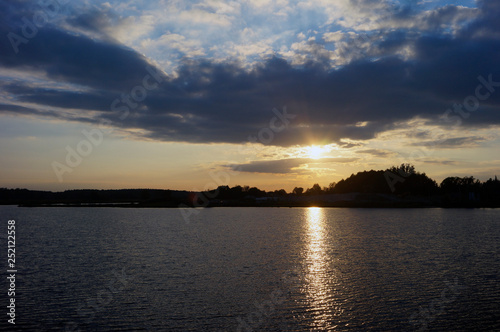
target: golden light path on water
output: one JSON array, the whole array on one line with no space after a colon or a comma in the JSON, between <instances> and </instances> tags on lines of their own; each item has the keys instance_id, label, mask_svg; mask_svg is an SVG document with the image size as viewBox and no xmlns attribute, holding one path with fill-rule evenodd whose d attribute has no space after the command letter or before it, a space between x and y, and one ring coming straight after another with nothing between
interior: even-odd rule
<instances>
[{"instance_id":1,"label":"golden light path on water","mask_svg":"<svg viewBox=\"0 0 500 332\"><path fill-rule=\"evenodd\" d=\"M327 241L327 236L325 212L324 208L313 207L309 207L306 212L307 220L307 236L308 240L306 248L306 263L305 290L310 312L309 313L314 319L314 328L317 329L333 331L337 327L336 322L341 313L341 309L335 296L336 280L335 271L331 265L332 257L329 257Z\"/></svg>"}]
</instances>

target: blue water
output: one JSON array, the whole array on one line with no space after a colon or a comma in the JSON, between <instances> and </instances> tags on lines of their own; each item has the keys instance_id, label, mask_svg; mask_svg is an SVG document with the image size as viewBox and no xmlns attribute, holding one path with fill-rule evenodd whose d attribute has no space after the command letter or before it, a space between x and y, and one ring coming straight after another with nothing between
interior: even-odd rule
<instances>
[{"instance_id":1,"label":"blue water","mask_svg":"<svg viewBox=\"0 0 500 332\"><path fill-rule=\"evenodd\" d=\"M7 220L16 219L16 327L7 323L6 307L0 325L2 330L57 331L406 331L487 331L500 330L500 210L432 209L249 208L217 208L190 210L168 209L80 208L21 208L0 206L2 235L7 233ZM6 251L6 236L0 236L1 244ZM3 277L2 294L8 289L7 283Z\"/></svg>"}]
</instances>

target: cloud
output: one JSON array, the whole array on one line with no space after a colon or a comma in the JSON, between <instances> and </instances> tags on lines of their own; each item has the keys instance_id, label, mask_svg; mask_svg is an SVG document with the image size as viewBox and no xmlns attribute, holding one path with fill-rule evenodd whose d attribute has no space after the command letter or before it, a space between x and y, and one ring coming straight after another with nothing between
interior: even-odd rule
<instances>
[{"instance_id":1,"label":"cloud","mask_svg":"<svg viewBox=\"0 0 500 332\"><path fill-rule=\"evenodd\" d=\"M378 149L367 149L363 150L359 150L355 151L356 153L361 154L368 154L377 157L384 158L394 156L395 154L394 152Z\"/></svg>"},{"instance_id":2,"label":"cloud","mask_svg":"<svg viewBox=\"0 0 500 332\"><path fill-rule=\"evenodd\" d=\"M183 11L178 16L179 20L193 24L197 24L204 25L202 24L212 25L229 26L231 23L231 18L226 15L222 14L212 13L204 10L198 9L189 10Z\"/></svg>"},{"instance_id":3,"label":"cloud","mask_svg":"<svg viewBox=\"0 0 500 332\"><path fill-rule=\"evenodd\" d=\"M201 43L196 40L190 40L183 36L178 34L172 33L167 33L153 40L149 38L141 42L141 45L145 48L155 48L163 51L168 52L176 51L183 56L194 57L205 55L205 50L201 47Z\"/></svg>"},{"instance_id":4,"label":"cloud","mask_svg":"<svg viewBox=\"0 0 500 332\"><path fill-rule=\"evenodd\" d=\"M358 160L358 158L324 158L320 159L300 158L291 158L289 159L274 160L252 161L247 163L228 165L227 166L234 170L242 172L259 173L287 174L294 173L301 173L305 171L299 168L306 165L338 164L339 163L349 163Z\"/></svg>"},{"instance_id":5,"label":"cloud","mask_svg":"<svg viewBox=\"0 0 500 332\"><path fill-rule=\"evenodd\" d=\"M206 0L197 5L201 8L202 8L214 11L219 14L239 14L241 10L241 5L239 2L235 1L226 1L224 2L216 0Z\"/></svg>"},{"instance_id":6,"label":"cloud","mask_svg":"<svg viewBox=\"0 0 500 332\"><path fill-rule=\"evenodd\" d=\"M335 55L316 40L298 41L292 47L299 62L288 61L276 54L249 65L230 58L225 61L208 57L200 44L172 31L153 41L192 56L205 54L205 59L184 59L171 76L162 76L162 82L156 89L148 90L146 97L136 103L129 96L134 88L142 85L152 63L146 56L110 38L93 38L91 34L106 30L113 18L107 20L94 12L71 19L89 34L66 30L64 26L46 25L28 43L19 45L20 53L14 53L7 37L1 40L0 67L28 72L39 72L65 88L41 88L22 80L4 84L9 106L0 110L4 112L30 112L39 116L89 122L97 124L106 119L121 129L133 131L138 139L144 138L162 141L200 143L235 143L264 140L271 145L284 146L337 143L371 139L403 122L416 118L426 119L437 126L452 126L439 118L455 103L462 103L469 96L473 96L481 76L500 82L500 49L493 12L500 13L500 8L493 2L483 1L478 13L456 8L444 8L433 16L426 13L432 31L424 35L406 28L389 33L373 32L373 44L366 52L339 67L332 62ZM461 120L464 127L500 126L500 92L492 90L488 98L480 101L479 109ZM27 9L20 5L12 15L12 7L0 4L0 34L6 36L11 30L21 34L20 17ZM485 139L481 137L463 137L437 142L430 141L421 143L445 148L475 145ZM229 9L216 9L208 6L195 8L197 22L206 23L214 14L221 18L236 12ZM438 30L442 21L459 16L455 21L474 20L456 33ZM245 56L271 52L265 45L255 44L251 47L234 46L233 50ZM363 16L369 12L386 13L386 2L358 1L357 5L363 5ZM390 11L394 20L410 20L414 11ZM284 122L272 110L276 107L281 113L283 105L294 118ZM120 118L117 108L127 110L128 116ZM249 28L245 38L257 38ZM273 130L283 124L287 124L287 129ZM407 57L401 55L401 49L408 49ZM220 15L209 11L222 11Z\"/></svg>"},{"instance_id":7,"label":"cloud","mask_svg":"<svg viewBox=\"0 0 500 332\"><path fill-rule=\"evenodd\" d=\"M43 112L39 110L12 104L0 104L0 112L9 113L19 115L38 115L42 116L58 118L59 114L57 112L51 111L45 111Z\"/></svg>"},{"instance_id":8,"label":"cloud","mask_svg":"<svg viewBox=\"0 0 500 332\"><path fill-rule=\"evenodd\" d=\"M420 161L424 162L422 163L437 165L446 165L444 166L453 165L457 165L457 162L453 160L434 159L424 159Z\"/></svg>"},{"instance_id":9,"label":"cloud","mask_svg":"<svg viewBox=\"0 0 500 332\"><path fill-rule=\"evenodd\" d=\"M493 0L478 0L478 5L481 10L479 18L473 22L461 31L461 35L465 37L472 38L483 38L500 39L500 23L498 19L498 14L500 11L500 2Z\"/></svg>"},{"instance_id":10,"label":"cloud","mask_svg":"<svg viewBox=\"0 0 500 332\"><path fill-rule=\"evenodd\" d=\"M18 54L14 52L7 38L1 40L1 49L8 50L0 55L0 66L11 69L35 70L45 72L48 78L64 83L77 84L97 89L120 91L135 85L145 76L145 68L149 63L145 57L131 50L112 43L93 40L86 36L73 35L67 32L48 27L39 30L36 36L27 43L19 46L20 50Z\"/></svg>"},{"instance_id":11,"label":"cloud","mask_svg":"<svg viewBox=\"0 0 500 332\"><path fill-rule=\"evenodd\" d=\"M470 136L466 137L458 137L442 139L426 141L419 142L410 144L416 146L422 146L439 148L443 149L444 148L450 149L457 148L462 148L475 147L480 145L478 144L486 140L486 138L478 136Z\"/></svg>"}]
</instances>

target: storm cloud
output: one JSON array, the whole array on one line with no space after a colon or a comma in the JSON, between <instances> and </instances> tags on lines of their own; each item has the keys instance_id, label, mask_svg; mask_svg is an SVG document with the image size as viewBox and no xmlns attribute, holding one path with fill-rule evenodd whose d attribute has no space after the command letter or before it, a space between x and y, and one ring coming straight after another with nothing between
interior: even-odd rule
<instances>
[{"instance_id":1,"label":"storm cloud","mask_svg":"<svg viewBox=\"0 0 500 332\"><path fill-rule=\"evenodd\" d=\"M3 74L0 113L25 114L98 124L104 121L122 129L141 130L137 137L161 141L199 143L237 143L246 142L268 128L276 114L273 109L282 110L285 105L288 114L295 115L289 122L275 121L277 128L286 125L284 130L274 130L265 144L284 146L335 143L342 139L367 140L415 117L426 119L435 125L452 126L451 117L460 117L462 126L482 128L500 124L500 64L500 39L498 21L500 6L494 1L480 1L478 10L468 11L452 6L426 14L425 32L401 22L408 22L414 16L410 9L392 13L390 22L399 22L391 33L383 29L377 32L380 36L362 56L341 66L333 66L323 52L312 53L305 63L297 65L278 55L270 56L264 61L248 66L235 60L219 61L208 59L184 59L174 73L167 75L143 55L111 38L92 37L108 24L105 13L93 10L82 14L69 13L62 23L54 21L41 26L34 37L18 45L19 53L14 51L9 33L22 36L22 17L32 17L37 8L22 0L0 4L0 67L12 73L22 73L24 78ZM477 99L476 109L465 117L452 107L475 95L477 88L484 80L494 82L480 91L488 98ZM466 23L453 32L437 29L444 20ZM292 167L286 163L270 167L278 171ZM447 141L448 148L468 141ZM42 87L36 82L43 78L52 84ZM264 164L244 166L257 172ZM442 117L448 111L447 121ZM70 24L74 29L64 28Z\"/></svg>"}]
</instances>

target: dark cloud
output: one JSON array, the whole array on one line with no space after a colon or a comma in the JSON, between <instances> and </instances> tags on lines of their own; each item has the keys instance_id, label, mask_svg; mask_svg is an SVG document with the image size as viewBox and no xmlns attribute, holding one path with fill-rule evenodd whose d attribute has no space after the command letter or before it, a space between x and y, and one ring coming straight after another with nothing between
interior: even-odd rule
<instances>
[{"instance_id":1,"label":"dark cloud","mask_svg":"<svg viewBox=\"0 0 500 332\"><path fill-rule=\"evenodd\" d=\"M72 27L81 29L85 31L95 32L98 34L102 34L103 30L111 26L115 23L122 20L115 14L109 10L102 11L102 9L94 8L87 11L77 15L68 18L67 21Z\"/></svg>"},{"instance_id":2,"label":"dark cloud","mask_svg":"<svg viewBox=\"0 0 500 332\"><path fill-rule=\"evenodd\" d=\"M336 144L344 149L351 149L351 148L364 146L364 144L359 142L348 142L342 141Z\"/></svg>"},{"instance_id":3,"label":"dark cloud","mask_svg":"<svg viewBox=\"0 0 500 332\"><path fill-rule=\"evenodd\" d=\"M0 66L6 68L27 71L40 71L46 74L47 78L62 83L66 82L101 90L118 92L137 85L146 74L145 68L148 64L146 58L134 51L123 46L111 42L94 39L58 28L52 25L50 19L43 24L36 26L35 14L43 13L41 8L37 8L20 1L14 1L0 6L0 20L2 24L0 28L0 47L2 51L0 55Z\"/></svg>"},{"instance_id":4,"label":"dark cloud","mask_svg":"<svg viewBox=\"0 0 500 332\"><path fill-rule=\"evenodd\" d=\"M61 115L57 112L53 111L43 111L36 109L31 108L17 105L7 104L0 104L0 112L15 114L22 115L31 115L48 117L59 118L60 116Z\"/></svg>"},{"instance_id":5,"label":"dark cloud","mask_svg":"<svg viewBox=\"0 0 500 332\"><path fill-rule=\"evenodd\" d=\"M440 148L458 148L473 147L477 146L482 142L486 140L486 138L477 136L471 136L467 137L458 137L442 139L426 141L415 143L410 144L416 146L422 146Z\"/></svg>"},{"instance_id":6,"label":"dark cloud","mask_svg":"<svg viewBox=\"0 0 500 332\"><path fill-rule=\"evenodd\" d=\"M406 137L420 139L418 140L426 139L432 137L433 134L432 131L428 130L417 130L415 131L405 132Z\"/></svg>"},{"instance_id":7,"label":"dark cloud","mask_svg":"<svg viewBox=\"0 0 500 332\"><path fill-rule=\"evenodd\" d=\"M155 89L147 90L147 95L139 104L127 97L133 91L142 91L149 64L144 56L109 39L96 39L47 24L28 43L19 45L19 52L15 54L6 35L11 31L21 35L20 14L28 10L22 1L12 5L0 4L0 48L0 67L19 71L42 73L48 80L69 85L64 89L42 89L25 80L3 85L11 99L23 105L19 112L37 109L36 114L67 119L67 115L48 108L59 108L80 110L70 119L97 123L104 119L123 129L143 129L147 138L165 141L208 143L216 142L235 143L253 141L283 146L339 142L343 139L366 140L395 127L396 123L419 117L438 125L452 125L438 119L455 103L463 103L468 96L474 96L480 74L486 78L490 75L496 83L500 80L500 44L497 37L498 17L500 7L495 2L483 1L476 19L454 36L447 32L420 34L403 29L387 34L378 47L380 56L376 59L361 59L336 69L326 69L324 57L296 67L282 59L273 57L249 70L237 63L217 63L209 61L185 61L175 77L162 76L163 82ZM462 119L462 125L481 127L500 124L500 91L481 101L477 111ZM76 27L94 32L104 29L112 18L107 18L100 12L94 10L66 20ZM456 8L446 7L432 17L434 25L456 14ZM287 130L277 130L283 123L272 109L276 107L281 114L285 105L290 116ZM413 53L409 60L395 54L403 47L410 47ZM409 9L400 9L400 19L413 15ZM467 140L458 140L456 144L469 144ZM17 112L14 104L8 111ZM362 2L375 6L375 2Z\"/></svg>"},{"instance_id":8,"label":"dark cloud","mask_svg":"<svg viewBox=\"0 0 500 332\"><path fill-rule=\"evenodd\" d=\"M356 153L363 154L368 154L372 155L376 157L380 157L382 158L394 156L395 154L394 152L378 149L366 149L364 150L357 150Z\"/></svg>"},{"instance_id":9,"label":"dark cloud","mask_svg":"<svg viewBox=\"0 0 500 332\"><path fill-rule=\"evenodd\" d=\"M329 165L341 163L349 163L358 160L358 158L324 158L320 159L300 158L291 158L289 159L273 160L253 161L248 163L228 165L227 166L234 170L242 172L261 173L287 174L294 173L301 173L306 170L297 170L295 169L306 164L313 165L323 165L327 164Z\"/></svg>"},{"instance_id":10,"label":"dark cloud","mask_svg":"<svg viewBox=\"0 0 500 332\"><path fill-rule=\"evenodd\" d=\"M91 110L110 111L110 101L116 97L116 94L105 91L99 91L95 90L83 92L74 91L63 89L51 89L29 86L31 85L15 84L14 83L1 86L3 90L17 96L17 100L23 102L30 103L52 107L65 108L74 108L82 110Z\"/></svg>"},{"instance_id":11,"label":"dark cloud","mask_svg":"<svg viewBox=\"0 0 500 332\"><path fill-rule=\"evenodd\" d=\"M431 159L423 159L422 162L427 164L442 165L446 165L444 166L451 165L456 165L457 163L456 161L450 160Z\"/></svg>"},{"instance_id":12,"label":"dark cloud","mask_svg":"<svg viewBox=\"0 0 500 332\"><path fill-rule=\"evenodd\" d=\"M481 10L480 15L480 19L476 20L466 27L461 31L461 35L468 38L489 38L499 40L500 38L500 22L498 18L500 11L500 3L496 0L479 0L478 5Z\"/></svg>"}]
</instances>

